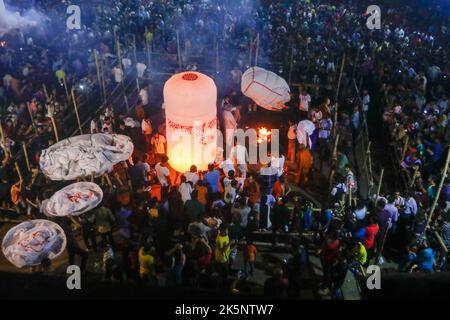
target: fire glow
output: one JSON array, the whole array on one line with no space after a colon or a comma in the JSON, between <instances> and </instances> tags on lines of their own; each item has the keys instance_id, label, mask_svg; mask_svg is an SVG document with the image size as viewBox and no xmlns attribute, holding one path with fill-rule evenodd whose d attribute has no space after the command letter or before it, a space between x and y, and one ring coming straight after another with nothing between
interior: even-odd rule
<instances>
[{"instance_id":1,"label":"fire glow","mask_svg":"<svg viewBox=\"0 0 450 320\"><path fill-rule=\"evenodd\" d=\"M264 142L270 142L271 138L271 131L264 127L262 127L258 129L258 137L257 141L259 145L260 144Z\"/></svg>"}]
</instances>

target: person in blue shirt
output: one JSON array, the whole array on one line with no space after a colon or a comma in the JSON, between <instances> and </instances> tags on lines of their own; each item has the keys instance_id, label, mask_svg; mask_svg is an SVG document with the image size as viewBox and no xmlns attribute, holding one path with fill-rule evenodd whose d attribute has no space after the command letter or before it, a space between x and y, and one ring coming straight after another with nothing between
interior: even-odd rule
<instances>
[{"instance_id":1,"label":"person in blue shirt","mask_svg":"<svg viewBox=\"0 0 450 320\"><path fill-rule=\"evenodd\" d=\"M204 180L206 184L208 187L209 192L214 194L219 192L219 180L220 174L218 170L214 169L214 165L209 163L208 168L208 173L205 175Z\"/></svg>"},{"instance_id":2,"label":"person in blue shirt","mask_svg":"<svg viewBox=\"0 0 450 320\"><path fill-rule=\"evenodd\" d=\"M435 257L436 253L435 252L432 248L426 248L419 252L419 253L416 261L420 270L423 271L433 272L434 271Z\"/></svg>"},{"instance_id":3,"label":"person in blue shirt","mask_svg":"<svg viewBox=\"0 0 450 320\"><path fill-rule=\"evenodd\" d=\"M353 237L356 242L359 242L364 243L366 236L366 227L364 223L362 222L358 222L358 224L356 228L353 233Z\"/></svg>"}]
</instances>

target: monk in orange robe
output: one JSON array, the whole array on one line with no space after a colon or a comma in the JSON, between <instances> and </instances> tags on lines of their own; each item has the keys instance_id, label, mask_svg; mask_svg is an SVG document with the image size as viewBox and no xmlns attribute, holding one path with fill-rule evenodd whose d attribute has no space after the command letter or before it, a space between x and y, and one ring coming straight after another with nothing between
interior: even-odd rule
<instances>
[{"instance_id":1,"label":"monk in orange robe","mask_svg":"<svg viewBox=\"0 0 450 320\"><path fill-rule=\"evenodd\" d=\"M308 177L312 167L313 163L313 158L311 153L309 149L303 144L301 144L298 151L296 156L297 170L297 183L299 186L303 186L307 184L309 178Z\"/></svg>"}]
</instances>

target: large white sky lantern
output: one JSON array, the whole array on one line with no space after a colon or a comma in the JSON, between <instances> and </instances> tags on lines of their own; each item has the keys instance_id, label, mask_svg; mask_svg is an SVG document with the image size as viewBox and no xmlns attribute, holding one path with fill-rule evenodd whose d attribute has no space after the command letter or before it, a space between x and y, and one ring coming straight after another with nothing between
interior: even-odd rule
<instances>
[{"instance_id":1,"label":"large white sky lantern","mask_svg":"<svg viewBox=\"0 0 450 320\"><path fill-rule=\"evenodd\" d=\"M164 101L166 118L167 152L170 164L177 172L183 172L188 171L191 165L196 165L199 170L206 170L208 163L214 162L217 143L217 110L216 106L217 98L217 89L213 80L209 77L203 74L196 72L184 72L173 75L165 84L164 89Z\"/></svg>"},{"instance_id":2,"label":"large white sky lantern","mask_svg":"<svg viewBox=\"0 0 450 320\"><path fill-rule=\"evenodd\" d=\"M290 101L290 90L289 86L285 80L273 72L257 67L252 67L243 74L241 84L241 89L244 95L252 99L257 104L263 108L273 111L281 111L286 103Z\"/></svg>"}]
</instances>

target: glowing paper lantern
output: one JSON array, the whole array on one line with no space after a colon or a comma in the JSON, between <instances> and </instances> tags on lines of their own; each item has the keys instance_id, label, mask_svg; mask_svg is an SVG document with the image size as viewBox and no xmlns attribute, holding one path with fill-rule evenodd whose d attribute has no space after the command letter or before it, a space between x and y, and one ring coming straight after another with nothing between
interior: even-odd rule
<instances>
[{"instance_id":1,"label":"glowing paper lantern","mask_svg":"<svg viewBox=\"0 0 450 320\"><path fill-rule=\"evenodd\" d=\"M241 89L244 95L252 99L257 104L263 108L273 111L280 111L284 108L284 104L290 101L290 90L289 86L285 80L273 72L257 67L252 67L243 74L241 82Z\"/></svg>"},{"instance_id":2,"label":"glowing paper lantern","mask_svg":"<svg viewBox=\"0 0 450 320\"><path fill-rule=\"evenodd\" d=\"M172 168L179 172L183 172L188 171L191 165L196 165L199 170L206 170L208 163L213 163L216 155L217 137L217 111L216 107L217 97L217 89L213 80L209 77L203 74L196 72L183 72L173 76L165 83L164 90L164 100L166 120L167 153L169 158L169 162Z\"/></svg>"}]
</instances>

